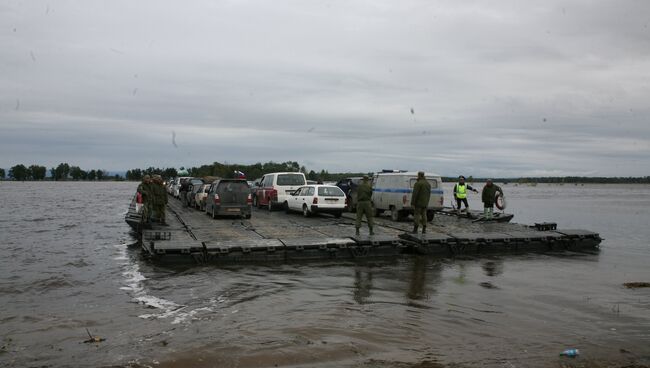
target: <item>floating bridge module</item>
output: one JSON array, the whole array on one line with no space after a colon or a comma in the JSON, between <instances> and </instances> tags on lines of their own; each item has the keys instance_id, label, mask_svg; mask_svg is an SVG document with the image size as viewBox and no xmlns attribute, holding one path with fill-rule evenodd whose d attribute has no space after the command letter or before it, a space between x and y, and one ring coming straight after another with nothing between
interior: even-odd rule
<instances>
[{"instance_id":1,"label":"floating bridge module","mask_svg":"<svg viewBox=\"0 0 650 368\"><path fill-rule=\"evenodd\" d=\"M503 253L581 251L596 251L601 241L599 234L585 230L559 229L552 223L543 223L532 226L503 222L482 223L454 216L436 216L427 229L428 234L414 234L407 232L412 229L412 222L394 222L386 217L375 218L375 236L363 235L364 227L361 236L354 236L354 220L352 214L337 218L325 215L306 218L299 214L288 214L282 211L253 210L251 219L233 218L212 219L203 212L182 206L180 202L170 198L167 210L168 227L154 224L149 228L143 228L133 201L124 219L138 234L143 251L151 259L162 261L190 261L200 263L274 262L331 259L352 259L374 257L393 257L407 253L421 254L442 257Z\"/></svg>"}]
</instances>

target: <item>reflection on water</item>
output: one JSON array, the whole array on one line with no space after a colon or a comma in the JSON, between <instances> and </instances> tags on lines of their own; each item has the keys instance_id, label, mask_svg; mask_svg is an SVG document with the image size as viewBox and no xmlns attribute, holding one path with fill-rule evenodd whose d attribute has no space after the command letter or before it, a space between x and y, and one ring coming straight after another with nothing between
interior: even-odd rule
<instances>
[{"instance_id":1,"label":"reflection on water","mask_svg":"<svg viewBox=\"0 0 650 368\"><path fill-rule=\"evenodd\" d=\"M269 366L362 367L408 367L427 362L458 363L464 366L546 366L559 364L557 353L568 347L580 348L583 358L624 364L632 358L642 362L650 356L650 290L621 288L623 282L648 280L650 229L634 213L650 219L650 188L605 186L563 188L541 185L523 188L506 187L510 204L520 218L553 218L566 226L598 230L606 240L600 254L533 254L450 259L410 256L384 260L224 266L159 266L142 259L137 249L126 246L133 241L122 218L136 183L0 183L0 201L13 211L0 211L0 269L1 337L0 366L111 366L137 362L164 367L200 366L249 367ZM99 345L83 344L87 329L107 340ZM38 195L38 207L24 205ZM626 198L627 194L634 194L634 205Z\"/></svg>"},{"instance_id":2,"label":"reflection on water","mask_svg":"<svg viewBox=\"0 0 650 368\"><path fill-rule=\"evenodd\" d=\"M482 261L482 267L484 271L486 276L497 276L502 274L503 272L503 261L499 260L495 261L496 260L493 260L489 261Z\"/></svg>"},{"instance_id":3,"label":"reflection on water","mask_svg":"<svg viewBox=\"0 0 650 368\"><path fill-rule=\"evenodd\" d=\"M372 284L372 270L364 271L355 268L354 273L354 282L353 293L355 302L359 304L365 304L369 300L371 296Z\"/></svg>"}]
</instances>

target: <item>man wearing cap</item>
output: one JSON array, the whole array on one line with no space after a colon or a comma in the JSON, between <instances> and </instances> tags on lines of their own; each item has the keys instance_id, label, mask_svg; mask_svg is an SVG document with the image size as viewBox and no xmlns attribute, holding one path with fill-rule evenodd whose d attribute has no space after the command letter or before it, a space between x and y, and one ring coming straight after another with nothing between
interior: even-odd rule
<instances>
[{"instance_id":1,"label":"man wearing cap","mask_svg":"<svg viewBox=\"0 0 650 368\"><path fill-rule=\"evenodd\" d=\"M496 194L500 192L503 196L503 192L501 188L493 183L491 179L488 179L482 191L482 200L484 204L484 215L485 219L492 219L493 215L493 209L496 199Z\"/></svg>"},{"instance_id":2,"label":"man wearing cap","mask_svg":"<svg viewBox=\"0 0 650 368\"><path fill-rule=\"evenodd\" d=\"M151 179L149 175L145 175L142 180L142 183L138 186L137 191L141 195L143 204L142 217L144 223L147 224L150 222L150 218L152 207L152 199L153 193L152 188Z\"/></svg>"},{"instance_id":3,"label":"man wearing cap","mask_svg":"<svg viewBox=\"0 0 650 368\"><path fill-rule=\"evenodd\" d=\"M357 211L356 222L355 226L356 230L355 234L360 236L360 229L363 216L365 215L369 228L369 234L374 236L373 228L374 224L371 201L372 197L372 188L370 184L368 175L364 175L363 178L362 183L358 185L357 190Z\"/></svg>"},{"instance_id":4,"label":"man wearing cap","mask_svg":"<svg viewBox=\"0 0 650 368\"><path fill-rule=\"evenodd\" d=\"M431 192L431 185L425 177L425 173L421 171L418 174L417 180L413 187L411 198L411 206L414 211L414 226L413 233L417 233L420 224L422 227L422 234L426 233L427 217L426 213L430 198Z\"/></svg>"},{"instance_id":5,"label":"man wearing cap","mask_svg":"<svg viewBox=\"0 0 650 368\"><path fill-rule=\"evenodd\" d=\"M453 191L457 206L457 214L461 215L461 204L464 203L466 212L469 211L467 197L467 189L477 193L479 192L473 188L465 183L465 177L461 175L457 184L454 186Z\"/></svg>"}]
</instances>

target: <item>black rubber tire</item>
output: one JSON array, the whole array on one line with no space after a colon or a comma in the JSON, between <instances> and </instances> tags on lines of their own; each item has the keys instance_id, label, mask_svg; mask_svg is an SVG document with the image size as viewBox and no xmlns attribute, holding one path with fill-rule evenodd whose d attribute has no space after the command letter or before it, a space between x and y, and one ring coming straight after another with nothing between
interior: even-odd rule
<instances>
[{"instance_id":1,"label":"black rubber tire","mask_svg":"<svg viewBox=\"0 0 650 368\"><path fill-rule=\"evenodd\" d=\"M252 215L251 214L247 214L246 216L245 214L245 219L250 219Z\"/></svg>"},{"instance_id":2,"label":"black rubber tire","mask_svg":"<svg viewBox=\"0 0 650 368\"><path fill-rule=\"evenodd\" d=\"M273 210L273 205L271 200L269 197L268 202L267 208L269 212L272 212Z\"/></svg>"},{"instance_id":3,"label":"black rubber tire","mask_svg":"<svg viewBox=\"0 0 650 368\"><path fill-rule=\"evenodd\" d=\"M216 216L215 209L216 208L212 207L212 211L211 215L212 219L216 219Z\"/></svg>"},{"instance_id":4,"label":"black rubber tire","mask_svg":"<svg viewBox=\"0 0 650 368\"><path fill-rule=\"evenodd\" d=\"M255 207L259 208L258 199L257 201L257 197L255 194L252 199L253 203L253 207Z\"/></svg>"},{"instance_id":5,"label":"black rubber tire","mask_svg":"<svg viewBox=\"0 0 650 368\"><path fill-rule=\"evenodd\" d=\"M429 222L433 221L435 213L434 211L427 211L426 215L427 217L427 221Z\"/></svg>"},{"instance_id":6,"label":"black rubber tire","mask_svg":"<svg viewBox=\"0 0 650 368\"><path fill-rule=\"evenodd\" d=\"M392 209L391 207L391 220L395 222L397 222L401 220L400 212L393 207Z\"/></svg>"},{"instance_id":7,"label":"black rubber tire","mask_svg":"<svg viewBox=\"0 0 650 368\"><path fill-rule=\"evenodd\" d=\"M310 217L310 215L307 205L303 205L303 216L307 218L308 217Z\"/></svg>"}]
</instances>

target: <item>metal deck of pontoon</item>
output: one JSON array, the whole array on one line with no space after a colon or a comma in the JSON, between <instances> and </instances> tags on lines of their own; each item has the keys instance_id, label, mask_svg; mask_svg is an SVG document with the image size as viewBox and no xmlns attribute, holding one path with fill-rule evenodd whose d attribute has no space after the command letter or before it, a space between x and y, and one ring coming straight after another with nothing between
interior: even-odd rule
<instances>
[{"instance_id":1,"label":"metal deck of pontoon","mask_svg":"<svg viewBox=\"0 0 650 368\"><path fill-rule=\"evenodd\" d=\"M585 230L565 229L538 230L533 227L512 223L475 223L468 219L437 215L429 225L427 234L411 234L412 222L394 222L386 217L375 218L375 235L368 237L365 224L361 236L354 236L354 214L346 214L341 218L323 215L306 218L296 212L288 214L282 211L253 210L252 219L232 218L212 219L203 212L182 206L180 202L170 198L167 210L168 227L155 224L149 229L143 229L139 224L135 206L131 205L126 220L139 234L143 251L153 259L165 261L189 260L200 263L207 262L256 262L396 256L405 253L417 253L443 257L492 253L570 251L597 250L601 240L599 234Z\"/></svg>"}]
</instances>

